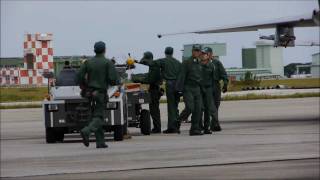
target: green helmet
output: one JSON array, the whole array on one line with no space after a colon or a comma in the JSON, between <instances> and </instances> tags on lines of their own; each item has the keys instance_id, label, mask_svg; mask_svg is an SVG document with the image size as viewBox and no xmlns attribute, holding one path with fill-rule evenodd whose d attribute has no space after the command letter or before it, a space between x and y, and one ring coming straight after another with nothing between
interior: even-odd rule
<instances>
[{"instance_id":1,"label":"green helmet","mask_svg":"<svg viewBox=\"0 0 320 180\"><path fill-rule=\"evenodd\" d=\"M212 53L212 51L213 53L212 48L208 47L204 47L201 51L204 53Z\"/></svg>"},{"instance_id":2,"label":"green helmet","mask_svg":"<svg viewBox=\"0 0 320 180\"><path fill-rule=\"evenodd\" d=\"M144 53L143 58L144 59L153 59L153 54L149 51L148 51Z\"/></svg>"},{"instance_id":3,"label":"green helmet","mask_svg":"<svg viewBox=\"0 0 320 180\"><path fill-rule=\"evenodd\" d=\"M194 44L192 47L193 52L194 50L199 51L201 51L201 45L199 44Z\"/></svg>"},{"instance_id":4,"label":"green helmet","mask_svg":"<svg viewBox=\"0 0 320 180\"><path fill-rule=\"evenodd\" d=\"M94 44L94 52L100 54L98 53L103 53L105 51L106 47L105 43L101 41L97 42Z\"/></svg>"},{"instance_id":5,"label":"green helmet","mask_svg":"<svg viewBox=\"0 0 320 180\"><path fill-rule=\"evenodd\" d=\"M174 50L172 47L166 47L165 50L165 54L168 55L172 55Z\"/></svg>"}]
</instances>

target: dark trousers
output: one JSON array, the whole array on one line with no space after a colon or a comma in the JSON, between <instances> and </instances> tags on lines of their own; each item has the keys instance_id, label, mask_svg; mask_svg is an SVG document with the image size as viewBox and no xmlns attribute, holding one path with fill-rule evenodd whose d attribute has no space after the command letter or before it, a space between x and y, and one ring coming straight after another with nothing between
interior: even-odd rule
<instances>
[{"instance_id":1,"label":"dark trousers","mask_svg":"<svg viewBox=\"0 0 320 180\"><path fill-rule=\"evenodd\" d=\"M221 87L219 82L215 82L213 88L214 86L213 91L213 98L216 111L216 114L214 118L213 117L213 122L215 125L219 125L219 120L218 115L219 109L221 102Z\"/></svg>"},{"instance_id":2,"label":"dark trousers","mask_svg":"<svg viewBox=\"0 0 320 180\"><path fill-rule=\"evenodd\" d=\"M184 101L186 106L186 108L185 108L188 114L192 113L191 120L191 125L190 132L195 131L199 131L201 130L199 126L199 124L201 116L202 100L200 89L200 86L196 86L185 86L183 94Z\"/></svg>"},{"instance_id":3,"label":"dark trousers","mask_svg":"<svg viewBox=\"0 0 320 180\"><path fill-rule=\"evenodd\" d=\"M160 97L161 97L160 86L158 85L150 85L149 87L150 99L149 108L151 116L153 121L153 125L155 130L161 130L161 121L159 105Z\"/></svg>"},{"instance_id":4,"label":"dark trousers","mask_svg":"<svg viewBox=\"0 0 320 180\"><path fill-rule=\"evenodd\" d=\"M214 100L212 92L213 92L212 86L208 87L203 87L201 92L202 92L203 107L203 111L204 117L202 122L202 118L201 116L200 127L201 127L205 130L212 129L214 128L216 124L215 121L217 118L217 110L215 106Z\"/></svg>"},{"instance_id":5,"label":"dark trousers","mask_svg":"<svg viewBox=\"0 0 320 180\"><path fill-rule=\"evenodd\" d=\"M101 145L105 144L104 134L104 130L102 126L103 126L105 113L105 93L98 92L96 91L90 100L91 102L90 104L92 112L88 126L84 127L81 131L87 135L88 137L93 132L95 135L96 139L96 143L97 145Z\"/></svg>"},{"instance_id":6,"label":"dark trousers","mask_svg":"<svg viewBox=\"0 0 320 180\"><path fill-rule=\"evenodd\" d=\"M175 86L176 82L175 80L167 80L166 83L166 93L167 101L168 119L168 124L167 128L171 130L174 130L178 129L178 119L177 121L179 110L178 111L178 106L180 99L180 97L175 90Z\"/></svg>"}]
</instances>

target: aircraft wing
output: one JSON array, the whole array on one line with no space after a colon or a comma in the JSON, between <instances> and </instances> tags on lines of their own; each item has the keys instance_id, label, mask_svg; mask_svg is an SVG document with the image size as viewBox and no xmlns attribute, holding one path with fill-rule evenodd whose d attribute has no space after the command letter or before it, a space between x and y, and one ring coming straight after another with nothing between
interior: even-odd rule
<instances>
[{"instance_id":1,"label":"aircraft wing","mask_svg":"<svg viewBox=\"0 0 320 180\"><path fill-rule=\"evenodd\" d=\"M210 29L211 30L195 31L194 33L204 34L205 33L218 33L231 32L252 31L256 31L259 29L263 29L274 28L278 25L287 25L295 27L309 27L316 26L312 17L312 14L307 14L305 15L301 15L301 16L281 18L270 21L265 22L245 24L235 25L225 27Z\"/></svg>"},{"instance_id":2,"label":"aircraft wing","mask_svg":"<svg viewBox=\"0 0 320 180\"><path fill-rule=\"evenodd\" d=\"M220 27L204 30L177 33L158 35L158 37L169 35L185 34L192 33L202 34L213 33L222 33L233 32L252 31L256 31L259 29L265 29L274 28L279 25L289 26L296 27L306 27L319 26L319 11L315 11L309 14L302 15L293 17L287 17L275 19L270 21L253 23L243 24L234 25L222 27Z\"/></svg>"}]
</instances>

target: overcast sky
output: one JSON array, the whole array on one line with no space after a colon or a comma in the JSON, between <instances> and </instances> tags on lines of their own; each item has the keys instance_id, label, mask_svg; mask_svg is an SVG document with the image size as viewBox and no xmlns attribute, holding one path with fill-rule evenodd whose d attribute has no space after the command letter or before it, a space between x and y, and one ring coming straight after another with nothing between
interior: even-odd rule
<instances>
[{"instance_id":1,"label":"overcast sky","mask_svg":"<svg viewBox=\"0 0 320 180\"><path fill-rule=\"evenodd\" d=\"M23 34L27 32L31 33L40 32L51 32L54 36L54 55L58 56L65 55L93 55L93 46L94 42L101 40L107 43L107 57L115 57L123 62L129 51L137 59L141 58L143 52L148 50L153 52L156 58L162 57L165 46L174 46L176 58L181 59L181 51L183 44L220 42L227 43L227 56L220 57L226 67L241 67L241 47L254 47L254 43L261 34L266 35L274 34L274 30L263 30L256 32L199 35L195 34L168 37L157 39L156 33L162 33L204 29L209 28L242 23L263 21L281 17L310 13L319 6L317 0L273 1L200 1L97 1L90 2L84 1L46 1L42 2L36 1L1 1L1 57L23 57ZM284 49L284 64L295 62L310 62L312 53L319 52L319 47L295 47ZM297 38L296 43L303 42L319 41L319 27L311 28L295 28L295 34Z\"/></svg>"}]
</instances>

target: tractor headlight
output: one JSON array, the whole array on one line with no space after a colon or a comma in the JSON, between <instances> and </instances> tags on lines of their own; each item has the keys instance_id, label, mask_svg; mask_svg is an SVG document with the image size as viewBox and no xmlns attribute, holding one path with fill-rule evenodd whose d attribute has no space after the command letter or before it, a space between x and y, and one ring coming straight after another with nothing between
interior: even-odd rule
<instances>
[{"instance_id":1,"label":"tractor headlight","mask_svg":"<svg viewBox=\"0 0 320 180\"><path fill-rule=\"evenodd\" d=\"M106 107L106 109L110 110L114 110L117 109L117 103L115 102L107 102Z\"/></svg>"},{"instance_id":2,"label":"tractor headlight","mask_svg":"<svg viewBox=\"0 0 320 180\"><path fill-rule=\"evenodd\" d=\"M58 111L58 104L49 104L48 107L48 111Z\"/></svg>"}]
</instances>

